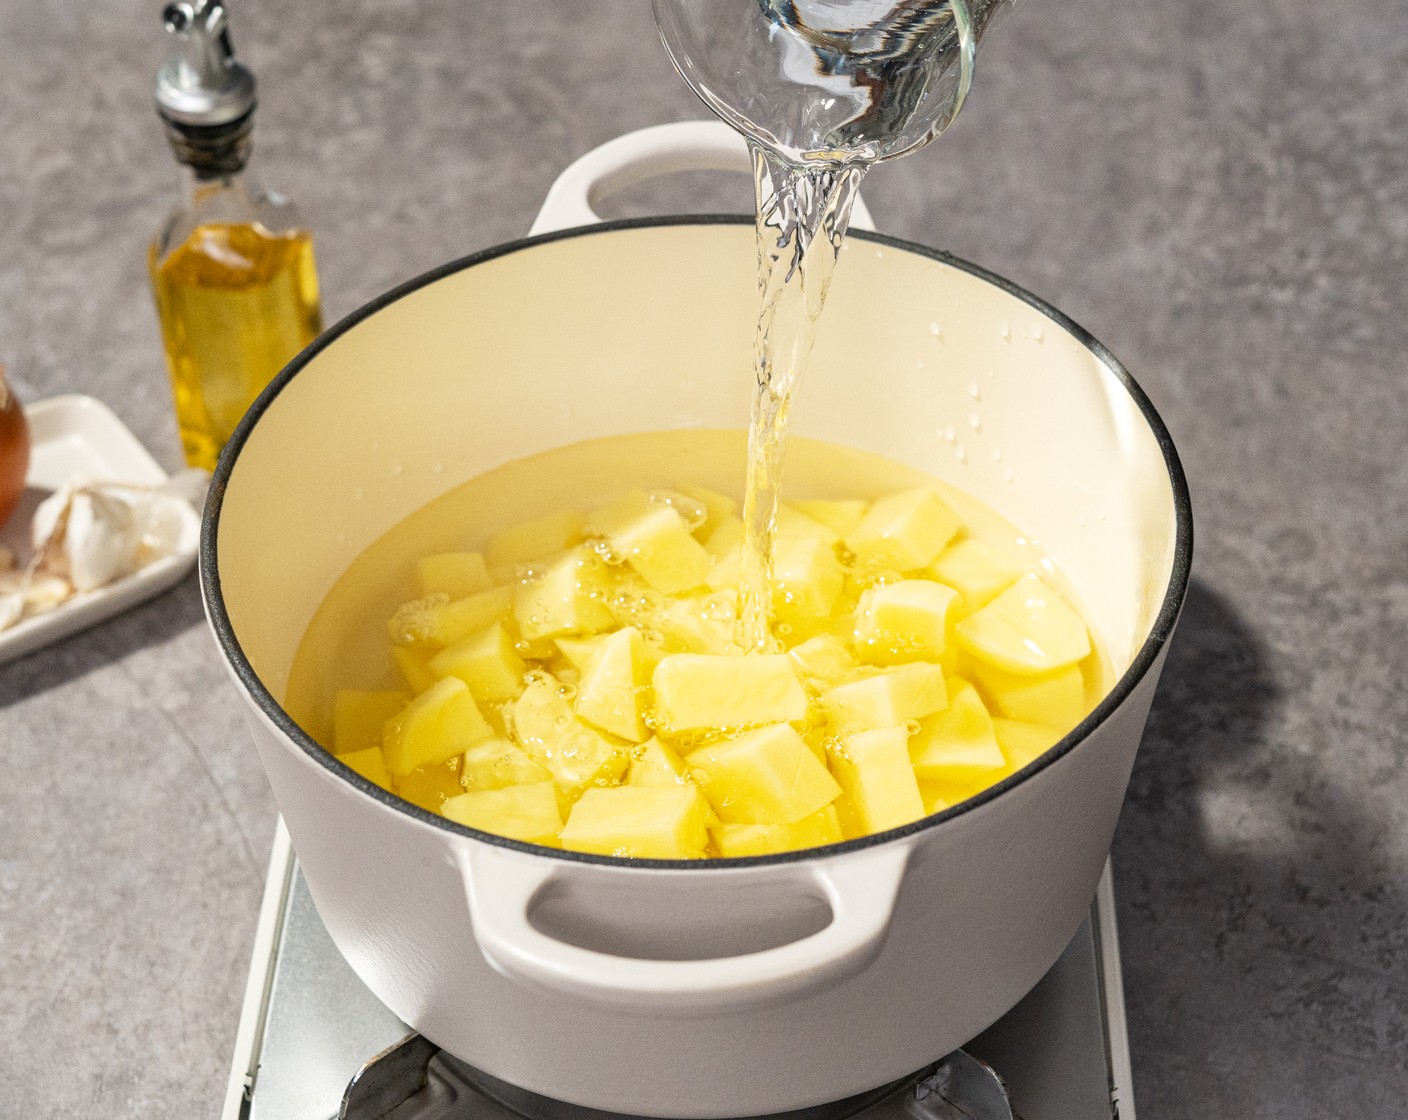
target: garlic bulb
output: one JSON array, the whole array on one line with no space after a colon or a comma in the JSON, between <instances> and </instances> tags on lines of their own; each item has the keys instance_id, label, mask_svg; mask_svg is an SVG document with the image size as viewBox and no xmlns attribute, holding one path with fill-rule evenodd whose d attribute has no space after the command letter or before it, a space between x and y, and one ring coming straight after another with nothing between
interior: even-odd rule
<instances>
[{"instance_id":1,"label":"garlic bulb","mask_svg":"<svg viewBox=\"0 0 1408 1120\"><path fill-rule=\"evenodd\" d=\"M177 486L191 489L191 483L180 475L162 487L72 478L37 506L31 524L33 556L22 569L15 568L15 556L0 557L0 596L0 631L29 616L54 608L75 594L98 589L176 551L190 509Z\"/></svg>"},{"instance_id":2,"label":"garlic bulb","mask_svg":"<svg viewBox=\"0 0 1408 1120\"><path fill-rule=\"evenodd\" d=\"M36 511L33 524L34 545L40 568L52 574L65 577L77 592L93 590L133 570L141 539L131 498L112 488L94 484L70 485L62 488L41 504Z\"/></svg>"}]
</instances>

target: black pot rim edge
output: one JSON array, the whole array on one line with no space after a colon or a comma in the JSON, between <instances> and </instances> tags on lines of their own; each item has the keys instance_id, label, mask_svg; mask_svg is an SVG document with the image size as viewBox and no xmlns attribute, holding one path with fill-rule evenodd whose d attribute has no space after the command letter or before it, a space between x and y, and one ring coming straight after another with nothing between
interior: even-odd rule
<instances>
[{"instance_id":1,"label":"black pot rim edge","mask_svg":"<svg viewBox=\"0 0 1408 1120\"><path fill-rule=\"evenodd\" d=\"M311 758L386 807L455 835L528 854L574 863L674 871L710 871L804 862L843 855L914 835L983 806L1067 755L1124 702L1150 669L1170 637L1185 598L1191 574L1193 535L1191 500L1185 475L1168 429L1142 388L1112 353L1089 332L1047 302L1001 276L944 251L878 233L852 230L847 236L923 256L968 273L1029 304L1073 336L1109 368L1132 398L1160 446L1173 493L1176 526L1172 570L1164 597L1150 633L1112 689L1082 721L1042 755L1017 772L959 804L901 827L826 846L760 856L692 860L635 859L554 849L469 828L411 804L351 770L298 726L261 682L243 652L225 609L218 567L218 527L226 488L236 461L254 426L286 385L327 346L363 321L400 299L447 276L506 255L552 241L648 227L700 225L752 225L752 218L729 215L695 215L617 220L514 240L456 259L401 284L362 306L322 333L281 370L250 407L220 456L204 509L199 550L201 587L210 625L237 678L268 719Z\"/></svg>"}]
</instances>

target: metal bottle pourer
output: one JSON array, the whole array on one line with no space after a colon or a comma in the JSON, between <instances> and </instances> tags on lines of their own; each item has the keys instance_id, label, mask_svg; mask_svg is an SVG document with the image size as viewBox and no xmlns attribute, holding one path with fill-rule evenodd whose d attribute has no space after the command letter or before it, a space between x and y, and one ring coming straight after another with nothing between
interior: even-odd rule
<instances>
[{"instance_id":1,"label":"metal bottle pourer","mask_svg":"<svg viewBox=\"0 0 1408 1120\"><path fill-rule=\"evenodd\" d=\"M209 178L239 172L247 161L256 98L254 74L235 59L228 28L228 13L221 0L175 0L163 9L164 28L176 38L180 50L158 70L155 91L156 105L177 158L203 177Z\"/></svg>"}]
</instances>

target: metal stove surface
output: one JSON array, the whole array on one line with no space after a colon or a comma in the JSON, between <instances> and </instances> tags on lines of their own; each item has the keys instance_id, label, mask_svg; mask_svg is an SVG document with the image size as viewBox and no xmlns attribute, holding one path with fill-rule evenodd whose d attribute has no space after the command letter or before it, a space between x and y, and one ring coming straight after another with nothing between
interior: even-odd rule
<instances>
[{"instance_id":1,"label":"metal stove surface","mask_svg":"<svg viewBox=\"0 0 1408 1120\"><path fill-rule=\"evenodd\" d=\"M344 1093L365 1062L404 1039L410 1029L378 1001L358 979L333 945L314 907L280 823L274 847L222 1120L332 1120L338 1116ZM1059 961L1018 1006L964 1049L1002 1075L1015 1116L1025 1120L1134 1120L1134 1109L1110 874L1107 866L1089 916ZM864 1120L916 1120L913 1084L862 1111ZM482 1120L503 1120L516 1114L478 1095L479 1106L456 1113Z\"/></svg>"}]
</instances>

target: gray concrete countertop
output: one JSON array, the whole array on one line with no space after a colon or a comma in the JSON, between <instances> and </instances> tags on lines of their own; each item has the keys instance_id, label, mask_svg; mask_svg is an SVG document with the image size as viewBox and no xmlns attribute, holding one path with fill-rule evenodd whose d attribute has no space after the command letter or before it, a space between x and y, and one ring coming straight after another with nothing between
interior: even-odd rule
<instances>
[{"instance_id":1,"label":"gray concrete countertop","mask_svg":"<svg viewBox=\"0 0 1408 1120\"><path fill-rule=\"evenodd\" d=\"M1139 1113L1147 1120L1218 1117L1398 1117L1408 1112L1408 461L1408 12L1402 1L1130 4L1114 0L1027 0L987 42L971 104L947 138L872 176L866 192L882 229L969 257L1048 298L1105 341L1142 382L1175 435L1191 480L1197 521L1196 576L1141 753L1114 850ZM0 1116L214 1117L225 1085L275 811L189 579L171 592L107 624L0 669ZM250 0L233 5L235 42L262 82L256 147L262 176L297 200L315 230L329 322L437 263L524 233L556 170L597 143L646 124L705 115L666 65L644 0L563 0L529 5L448 0ZM174 200L175 174L150 102L151 75L163 49L156 0L0 2L0 355L25 399L82 391L106 400L168 469L180 462L145 268L145 244ZM633 192L623 211L747 206L742 184L716 181Z\"/></svg>"}]
</instances>

